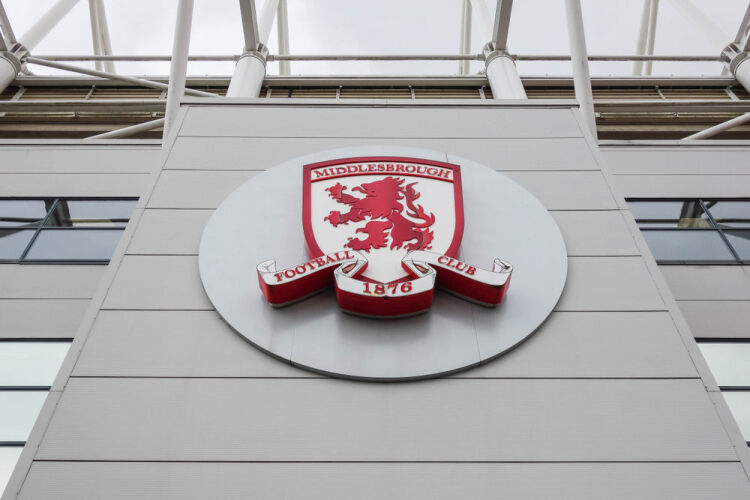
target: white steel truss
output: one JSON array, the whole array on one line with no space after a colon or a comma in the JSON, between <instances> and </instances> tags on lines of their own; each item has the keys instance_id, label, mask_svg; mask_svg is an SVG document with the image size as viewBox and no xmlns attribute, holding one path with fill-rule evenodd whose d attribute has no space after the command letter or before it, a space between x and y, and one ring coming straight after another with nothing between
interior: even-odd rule
<instances>
[{"instance_id":1,"label":"white steel truss","mask_svg":"<svg viewBox=\"0 0 750 500\"><path fill-rule=\"evenodd\" d=\"M526 93L516 68L516 61L536 60L557 61L572 60L575 93L585 124L592 134L597 135L588 63L592 61L634 61L633 74L640 77L651 75L653 61L722 61L727 69L745 88L750 89L750 64L745 64L750 46L750 6L741 23L736 37L719 56L654 55L659 0L644 0L635 55L587 55L580 0L565 0L571 55L522 55L509 53L507 44L513 0L497 0L495 14L491 17L484 0L462 0L458 54L350 55L343 54L290 55L287 0L265 0L259 16L255 12L255 0L238 0L244 35L244 49L242 55L188 56L193 0L179 0L173 51L172 56L113 55L103 0L88 0L94 55L86 56L53 55L41 57L30 54L44 37L69 13L79 0L58 0L51 8L42 14L35 24L17 39L0 0L0 91L8 86L25 67L26 62L77 73L149 87L169 89L164 124L165 134L183 95L214 97L214 93L184 88L188 61L236 61L236 67L227 92L227 97L257 97L266 75L266 62L278 61L280 76L290 75L290 61L361 61L448 60L459 61L457 74L468 75L470 60L484 61L487 78L495 99L525 99ZM167 83L117 74L114 61L158 61L171 61L170 77ZM688 0L668 0L699 29L714 41L722 37L721 31ZM690 137L694 139L707 137L748 120L732 120ZM471 53L471 36L473 26L487 43L482 53ZM267 47L274 19L277 25L278 54L268 54ZM124 129L122 135L159 126L156 120ZM66 64L62 61L95 61L96 70Z\"/></svg>"}]
</instances>

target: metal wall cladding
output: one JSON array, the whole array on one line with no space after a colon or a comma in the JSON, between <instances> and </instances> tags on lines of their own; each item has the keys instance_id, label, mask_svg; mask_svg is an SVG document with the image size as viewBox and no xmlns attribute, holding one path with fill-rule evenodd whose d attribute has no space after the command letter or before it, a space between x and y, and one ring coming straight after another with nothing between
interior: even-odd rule
<instances>
[{"instance_id":1,"label":"metal wall cladding","mask_svg":"<svg viewBox=\"0 0 750 500\"><path fill-rule=\"evenodd\" d=\"M81 329L81 355L65 365L71 373L48 423L32 431L39 450L27 450L25 469L12 477L8 498L20 491L20 498L142 497L297 498L584 498L748 498L750 487L734 445L735 432L720 417L688 351L691 340L647 252L607 170L578 123L575 109L527 104L516 106L373 107L357 106L198 106L183 108L177 139L166 145L166 160L153 151L153 163L162 170L121 195L142 195L144 210L133 222L121 255L116 255L93 303L91 326ZM224 197L255 173L299 155L327 148L380 144L434 148L478 161L503 172L533 193L559 222L569 253L569 277L557 309L534 335L507 355L474 370L431 381L385 384L334 380L283 364L247 344L220 319L202 290L197 267L197 246L204 223ZM102 181L112 190L124 189L121 179L107 176ZM64 277L52 271L45 279L61 290ZM56 297L93 296L77 290L57 293ZM744 294L726 293L727 300L747 300ZM679 290L678 298L697 299ZM688 281L667 276L671 284Z\"/></svg>"}]
</instances>

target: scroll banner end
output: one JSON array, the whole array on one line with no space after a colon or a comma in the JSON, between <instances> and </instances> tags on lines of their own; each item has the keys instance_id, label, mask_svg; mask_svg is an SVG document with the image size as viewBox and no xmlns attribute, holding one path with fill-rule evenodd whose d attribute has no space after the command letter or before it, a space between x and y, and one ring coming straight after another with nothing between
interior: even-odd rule
<instances>
[{"instance_id":1,"label":"scroll banner end","mask_svg":"<svg viewBox=\"0 0 750 500\"><path fill-rule=\"evenodd\" d=\"M333 269L342 268L352 271L357 275L361 273L367 265L367 261L360 253L353 251L341 251L312 259L302 264L276 272L275 260L263 261L257 268L260 288L267 301L274 307L282 307L298 301L332 286L333 282ZM355 270L352 265L358 266Z\"/></svg>"},{"instance_id":2,"label":"scroll banner end","mask_svg":"<svg viewBox=\"0 0 750 500\"><path fill-rule=\"evenodd\" d=\"M448 256L426 251L413 251L406 255L402 262L407 271L413 268L426 266L435 269L437 276L437 286L453 294L470 301L488 307L496 306L502 302L509 286L513 269L512 265L500 259L494 259L492 272L466 263Z\"/></svg>"},{"instance_id":3,"label":"scroll banner end","mask_svg":"<svg viewBox=\"0 0 750 500\"><path fill-rule=\"evenodd\" d=\"M335 285L338 304L342 310L354 314L373 317L400 317L418 314L427 311L431 307L436 285L464 299L486 306L495 306L502 301L509 285L512 266L504 261L495 258L492 271L478 268L444 255L426 251L414 251L407 254L402 261L402 265L412 278L406 281L379 283L362 280L357 277L367 268L367 260L361 253L353 251L342 251L310 260L300 265L276 272L275 260L264 261L257 266L260 287L268 302L276 308L291 304L331 286Z\"/></svg>"}]
</instances>

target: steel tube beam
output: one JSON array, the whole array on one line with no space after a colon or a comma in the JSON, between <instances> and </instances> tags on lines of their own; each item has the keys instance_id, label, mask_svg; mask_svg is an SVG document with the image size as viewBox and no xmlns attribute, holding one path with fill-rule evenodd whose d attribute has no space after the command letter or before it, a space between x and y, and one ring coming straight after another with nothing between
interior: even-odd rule
<instances>
[{"instance_id":1,"label":"steel tube beam","mask_svg":"<svg viewBox=\"0 0 750 500\"><path fill-rule=\"evenodd\" d=\"M696 140L709 138L711 137L740 125L750 122L750 113L746 113L746 114L736 117L727 121L711 127L702 131L684 138L681 140Z\"/></svg>"},{"instance_id":2,"label":"steel tube beam","mask_svg":"<svg viewBox=\"0 0 750 500\"><path fill-rule=\"evenodd\" d=\"M486 64L486 73L493 95L493 99L526 99L527 97L523 84L517 72L514 61L509 57L499 52L493 52L488 58Z\"/></svg>"},{"instance_id":3,"label":"steel tube beam","mask_svg":"<svg viewBox=\"0 0 750 500\"><path fill-rule=\"evenodd\" d=\"M266 0L262 9L260 23L256 17L252 0L240 0L241 12L243 16L243 29L245 33L245 51L237 62L234 72L227 91L226 97L258 97L266 71L266 54L265 47L267 43L273 18L278 9L279 0ZM253 46L248 46L251 42L256 44Z\"/></svg>"},{"instance_id":4,"label":"steel tube beam","mask_svg":"<svg viewBox=\"0 0 750 500\"><path fill-rule=\"evenodd\" d=\"M268 46L268 42L273 22L279 7L279 0L266 0L261 11L258 23L258 30L260 38L259 42L265 46Z\"/></svg>"},{"instance_id":5,"label":"steel tube beam","mask_svg":"<svg viewBox=\"0 0 750 500\"><path fill-rule=\"evenodd\" d=\"M174 37L165 115L164 132L164 138L168 134L179 110L180 102L184 96L186 76L194 0L180 0L177 12Z\"/></svg>"},{"instance_id":6,"label":"steel tube beam","mask_svg":"<svg viewBox=\"0 0 750 500\"><path fill-rule=\"evenodd\" d=\"M650 8L651 0L643 0L643 5L640 22L638 38L636 46L636 55L645 55L648 29ZM635 60L633 67L633 75L636 76L641 75L643 71L643 64L642 60Z\"/></svg>"},{"instance_id":7,"label":"steel tube beam","mask_svg":"<svg viewBox=\"0 0 750 500\"><path fill-rule=\"evenodd\" d=\"M750 92L750 57L746 57L737 64L734 69L734 76L744 88Z\"/></svg>"},{"instance_id":8,"label":"steel tube beam","mask_svg":"<svg viewBox=\"0 0 750 500\"><path fill-rule=\"evenodd\" d=\"M2 92L13 82L21 68L20 60L12 54L8 52L0 52L0 92Z\"/></svg>"},{"instance_id":9,"label":"steel tube beam","mask_svg":"<svg viewBox=\"0 0 750 500\"><path fill-rule=\"evenodd\" d=\"M167 89L168 85L163 83L132 77L89 69L57 62L50 61L28 55L25 62L39 65L103 78L108 79L121 81L152 88ZM216 97L218 94L192 89L185 89L185 93L196 96L205 97Z\"/></svg>"},{"instance_id":10,"label":"steel tube beam","mask_svg":"<svg viewBox=\"0 0 750 500\"><path fill-rule=\"evenodd\" d=\"M472 20L474 25L478 30L481 40L491 41L493 37L492 21L490 17L489 12L485 3L484 0L470 0L472 11Z\"/></svg>"},{"instance_id":11,"label":"steel tube beam","mask_svg":"<svg viewBox=\"0 0 750 500\"><path fill-rule=\"evenodd\" d=\"M261 89L266 70L266 61L262 54L255 52L248 52L240 58L236 65L235 70L227 90L226 97L258 97Z\"/></svg>"},{"instance_id":12,"label":"steel tube beam","mask_svg":"<svg viewBox=\"0 0 750 500\"><path fill-rule=\"evenodd\" d=\"M5 38L8 44L11 45L17 42L15 35L1 0L0 1L0 29Z\"/></svg>"},{"instance_id":13,"label":"steel tube beam","mask_svg":"<svg viewBox=\"0 0 750 500\"><path fill-rule=\"evenodd\" d=\"M651 0L649 16L648 37L646 52L647 55L653 55L654 51L656 30L658 14L659 0ZM645 63L644 72L643 74L647 76L651 75L652 67L652 61L650 60Z\"/></svg>"},{"instance_id":14,"label":"steel tube beam","mask_svg":"<svg viewBox=\"0 0 750 500\"><path fill-rule=\"evenodd\" d=\"M112 55L112 48L106 13L103 0L96 0L97 4L97 10L99 30L100 32L103 55ZM111 73L115 73L115 68L114 63L110 60L104 62L104 70Z\"/></svg>"},{"instance_id":15,"label":"steel tube beam","mask_svg":"<svg viewBox=\"0 0 750 500\"><path fill-rule=\"evenodd\" d=\"M462 0L459 41L459 54L470 54L471 27L472 17L470 0ZM468 74L470 66L469 61L463 60L459 62L458 75L464 75Z\"/></svg>"},{"instance_id":16,"label":"steel tube beam","mask_svg":"<svg viewBox=\"0 0 750 500\"><path fill-rule=\"evenodd\" d=\"M739 46L741 51L746 51L750 50L750 5L748 5L747 9L734 40Z\"/></svg>"},{"instance_id":17,"label":"steel tube beam","mask_svg":"<svg viewBox=\"0 0 750 500\"><path fill-rule=\"evenodd\" d=\"M494 99L526 99L527 97L513 59L506 50L507 30L510 20L510 13L512 5L512 0L498 0L494 22L490 20L487 8L483 0L472 0L473 12L477 13L478 24L486 33L482 33L491 40L485 47L485 63L487 76ZM496 40L500 40L501 48L495 45Z\"/></svg>"},{"instance_id":18,"label":"steel tube beam","mask_svg":"<svg viewBox=\"0 0 750 500\"><path fill-rule=\"evenodd\" d=\"M330 61L375 60L397 61L412 60L449 60L461 61L484 60L484 54L441 54L383 55L290 55L268 54L267 61L317 61L321 60ZM588 55L589 61L660 61L717 62L721 61L721 56L653 55ZM49 61L94 61L98 60L127 61L170 61L172 56L166 55L50 55L38 55L37 58ZM568 55L534 54L508 54L513 60L530 61L566 61L572 58ZM188 61L237 61L242 55L190 55Z\"/></svg>"},{"instance_id":19,"label":"steel tube beam","mask_svg":"<svg viewBox=\"0 0 750 500\"><path fill-rule=\"evenodd\" d=\"M102 48L102 39L100 31L100 25L98 11L99 6L97 0L89 0L89 11L91 34L94 55L105 55ZM104 63L100 60L95 60L95 69L99 71L104 71Z\"/></svg>"},{"instance_id":20,"label":"steel tube beam","mask_svg":"<svg viewBox=\"0 0 750 500\"><path fill-rule=\"evenodd\" d=\"M30 28L20 38L20 42L30 51L34 49L38 44L68 13L76 4L79 0L60 0L55 4Z\"/></svg>"},{"instance_id":21,"label":"steel tube beam","mask_svg":"<svg viewBox=\"0 0 750 500\"><path fill-rule=\"evenodd\" d=\"M131 136L140 132L148 131L163 126L165 122L164 118L154 120L118 129L112 131L84 138L87 139L104 139L117 138Z\"/></svg>"},{"instance_id":22,"label":"steel tube beam","mask_svg":"<svg viewBox=\"0 0 750 500\"><path fill-rule=\"evenodd\" d=\"M566 13L571 51L571 56L575 94L583 121L595 140L597 137L597 133L593 102L592 90L588 62L582 13L580 0L565 0Z\"/></svg>"},{"instance_id":23,"label":"steel tube beam","mask_svg":"<svg viewBox=\"0 0 750 500\"><path fill-rule=\"evenodd\" d=\"M498 0L497 3L493 28L492 40L496 50L504 51L507 50L507 42L511 15L512 7L512 0Z\"/></svg>"},{"instance_id":24,"label":"steel tube beam","mask_svg":"<svg viewBox=\"0 0 750 500\"><path fill-rule=\"evenodd\" d=\"M243 27L244 47L244 52L257 50L258 45L260 42L260 36L258 31L257 18L255 10L255 4L254 0L239 0L240 13Z\"/></svg>"},{"instance_id":25,"label":"steel tube beam","mask_svg":"<svg viewBox=\"0 0 750 500\"><path fill-rule=\"evenodd\" d=\"M277 16L277 35L280 55L289 55L289 49L288 9L287 0L280 0L278 5ZM290 75L290 61L284 60L279 62L279 75Z\"/></svg>"}]
</instances>

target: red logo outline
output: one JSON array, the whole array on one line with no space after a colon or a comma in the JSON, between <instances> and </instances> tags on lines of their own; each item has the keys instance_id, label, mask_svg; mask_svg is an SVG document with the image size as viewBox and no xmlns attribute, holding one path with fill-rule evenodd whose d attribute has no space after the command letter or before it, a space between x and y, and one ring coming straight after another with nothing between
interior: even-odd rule
<instances>
[{"instance_id":1,"label":"red logo outline","mask_svg":"<svg viewBox=\"0 0 750 500\"><path fill-rule=\"evenodd\" d=\"M455 228L452 240L444 255L451 257L457 257L463 235L464 224L463 201L460 169L458 165L438 161L407 157L376 156L372 157L356 157L331 160L303 165L303 199L302 222L305 238L307 254L311 258L320 257L325 255L316 241L312 226L311 214L312 194L311 196L312 171L319 168L354 163L413 163L443 168L451 171L453 180L445 180L453 184L455 217ZM359 175L383 175L383 172L373 172L366 171L343 173L338 176L330 176L325 179L339 177L353 177ZM400 173L385 172L395 176L435 178L436 177L415 173Z\"/></svg>"}]
</instances>

